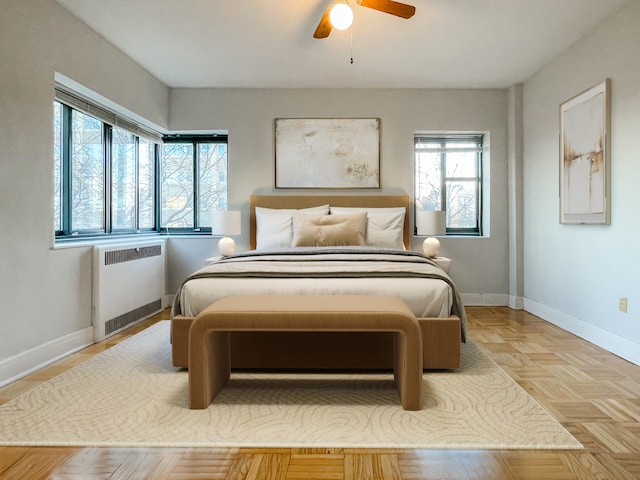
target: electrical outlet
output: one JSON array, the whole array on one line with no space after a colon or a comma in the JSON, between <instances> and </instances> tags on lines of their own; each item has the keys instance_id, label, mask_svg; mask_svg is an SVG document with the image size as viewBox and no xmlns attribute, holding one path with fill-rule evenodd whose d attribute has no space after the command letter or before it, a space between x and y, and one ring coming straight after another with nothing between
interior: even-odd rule
<instances>
[{"instance_id":1,"label":"electrical outlet","mask_svg":"<svg viewBox=\"0 0 640 480\"><path fill-rule=\"evenodd\" d=\"M619 311L626 313L627 313L627 303L628 301L626 297L623 297L619 298Z\"/></svg>"}]
</instances>

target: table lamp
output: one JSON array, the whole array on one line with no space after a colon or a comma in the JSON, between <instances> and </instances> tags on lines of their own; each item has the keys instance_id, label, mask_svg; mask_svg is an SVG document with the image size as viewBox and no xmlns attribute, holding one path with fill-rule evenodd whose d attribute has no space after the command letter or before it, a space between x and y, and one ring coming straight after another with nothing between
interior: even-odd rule
<instances>
[{"instance_id":1,"label":"table lamp","mask_svg":"<svg viewBox=\"0 0 640 480\"><path fill-rule=\"evenodd\" d=\"M211 215L212 235L223 235L218 244L219 253L223 256L228 256L233 254L235 249L235 241L229 236L234 235L241 235L241 211L213 210Z\"/></svg>"},{"instance_id":2,"label":"table lamp","mask_svg":"<svg viewBox=\"0 0 640 480\"><path fill-rule=\"evenodd\" d=\"M426 257L436 257L439 253L440 247L440 243L438 239L433 236L438 235L446 235L446 211L427 211L421 210L416 212L416 227L418 235L429 235L423 242L423 251Z\"/></svg>"}]
</instances>

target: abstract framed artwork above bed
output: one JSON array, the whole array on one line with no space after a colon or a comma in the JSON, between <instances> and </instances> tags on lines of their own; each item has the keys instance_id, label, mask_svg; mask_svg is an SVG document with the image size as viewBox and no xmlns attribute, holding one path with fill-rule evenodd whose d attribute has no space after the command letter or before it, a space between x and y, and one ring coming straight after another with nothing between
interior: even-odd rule
<instances>
[{"instance_id":1,"label":"abstract framed artwork above bed","mask_svg":"<svg viewBox=\"0 0 640 480\"><path fill-rule=\"evenodd\" d=\"M341 118L335 119L322 118L318 119L275 119L275 188L379 188L380 152L379 140L380 126L380 118Z\"/></svg>"},{"instance_id":2,"label":"abstract framed artwork above bed","mask_svg":"<svg viewBox=\"0 0 640 480\"><path fill-rule=\"evenodd\" d=\"M183 284L176 296L172 313L172 360L175 367L188 367L188 336L191 323L197 314L212 303L225 296L261 294L383 295L400 297L414 313L421 327L423 346L423 369L454 369L460 367L461 343L465 341L466 317L455 283L433 260L403 247L410 245L411 234L408 196L368 195L258 195L250 197L250 251L238 253L194 272ZM387 369L393 366L393 337L386 333L320 332L231 332L231 366L236 369ZM294 232L291 227L294 215L307 214L315 218L331 217L330 210L332 205L339 215L361 217L361 212L366 211L367 229L375 227L369 223L375 217L377 231L372 243L357 246L291 247ZM288 228L281 247L257 248L258 226L256 211L276 217L276 224ZM399 233L388 236L381 235L381 225L387 225L395 231L400 223ZM396 246L378 243L401 238Z\"/></svg>"}]
</instances>

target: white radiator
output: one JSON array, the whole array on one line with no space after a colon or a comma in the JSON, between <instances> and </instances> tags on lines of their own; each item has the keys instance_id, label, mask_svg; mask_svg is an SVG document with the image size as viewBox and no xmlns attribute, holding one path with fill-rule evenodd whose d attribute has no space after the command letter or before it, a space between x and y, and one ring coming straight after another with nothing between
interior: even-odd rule
<instances>
[{"instance_id":1,"label":"white radiator","mask_svg":"<svg viewBox=\"0 0 640 480\"><path fill-rule=\"evenodd\" d=\"M94 341L100 341L130 325L161 311L165 280L165 240L156 240L152 242L103 245L93 247L93 270L92 309L94 333Z\"/></svg>"}]
</instances>

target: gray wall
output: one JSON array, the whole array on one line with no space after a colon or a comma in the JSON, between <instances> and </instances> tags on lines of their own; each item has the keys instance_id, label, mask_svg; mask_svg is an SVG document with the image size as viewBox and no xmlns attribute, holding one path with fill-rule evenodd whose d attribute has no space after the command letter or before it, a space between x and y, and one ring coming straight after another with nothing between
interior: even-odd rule
<instances>
[{"instance_id":1,"label":"gray wall","mask_svg":"<svg viewBox=\"0 0 640 480\"><path fill-rule=\"evenodd\" d=\"M417 131L481 131L490 133L490 170L486 172L490 186L490 201L485 205L489 226L489 236L482 238L442 238L441 254L454 259L451 272L467 303L508 304L507 126L508 90L387 90L365 89L352 90L286 89L171 89L170 130L199 130L228 129L229 136L229 208L243 210L243 236L236 240L238 250L248 249L248 197L253 193L266 194L276 192L274 188L274 118L377 117L381 119L381 189L365 192L370 193L413 195L413 134ZM187 274L203 265L203 259L216 253L216 243L212 240L172 239L169 246L170 267L169 288L173 293ZM413 240L412 249L420 250L422 238ZM278 193L301 193L278 189Z\"/></svg>"},{"instance_id":2,"label":"gray wall","mask_svg":"<svg viewBox=\"0 0 640 480\"><path fill-rule=\"evenodd\" d=\"M91 309L91 272L89 248L54 249L53 202L53 123L54 75L57 71L161 126L167 126L169 92L166 87L51 0L3 0L0 18L0 158L0 224L4 231L0 238L0 304L4 313L0 318L0 382L90 341Z\"/></svg>"},{"instance_id":3,"label":"gray wall","mask_svg":"<svg viewBox=\"0 0 640 480\"><path fill-rule=\"evenodd\" d=\"M640 1L633 1L628 8L599 27L555 61L522 84L505 90L303 90L169 89L51 0L5 0L0 21L0 156L0 221L5 230L0 240L0 302L5 313L0 319L0 382L90 341L91 297L90 248L53 248L53 190L52 109L54 77L56 71L157 125L172 130L229 130L229 207L243 210L245 231L238 241L238 249L247 249L248 195L274 193L273 120L278 117L379 117L381 121L381 189L375 193L413 195L412 134L419 130L476 130L490 133L490 201L487 206L490 235L484 238L443 238L441 253L454 259L451 272L469 304L518 304L621 355L639 362L640 324L637 272L639 259L633 254L640 227L636 219L640 204L636 180L640 176L638 122L640 107ZM608 226L571 226L558 223L558 104L606 78L612 79L612 224ZM215 239L170 237L168 244L169 270L166 293L174 293L183 279L217 250ZM629 314L617 312L618 297L629 297ZM421 239L415 239L411 248L419 250Z\"/></svg>"},{"instance_id":4,"label":"gray wall","mask_svg":"<svg viewBox=\"0 0 640 480\"><path fill-rule=\"evenodd\" d=\"M525 308L636 363L640 363L640 258L636 253L640 231L640 195L638 191L640 138L639 132L640 90L640 1L634 1L620 13L598 27L589 35L525 83L523 98L524 119L524 264ZM558 121L560 104L606 78L611 78L611 202L612 208L611 225L559 225L559 132ZM628 314L618 312L618 297L628 297Z\"/></svg>"},{"instance_id":5,"label":"gray wall","mask_svg":"<svg viewBox=\"0 0 640 480\"><path fill-rule=\"evenodd\" d=\"M52 106L56 73L121 106L130 114L171 130L202 130L223 129L229 132L229 157L230 207L243 209L246 228L250 194L274 192L273 126L275 117L379 117L381 121L381 188L374 193L413 195L412 135L416 130L468 130L489 132L491 141L490 169L486 174L492 192L486 207L490 237L442 239L442 253L455 259L451 273L470 303L506 304L508 295L507 128L508 90L459 91L455 90L170 90L52 0L6 1L0 21L0 57L4 62L0 74L0 216L6 234L0 237L0 303L8 314L0 318L0 383L91 342L91 247L54 248L53 221L53 131ZM167 294L174 293L183 279L217 251L214 238L169 238ZM247 228L238 249L247 249ZM412 248L419 249L421 239L414 240Z\"/></svg>"}]
</instances>

